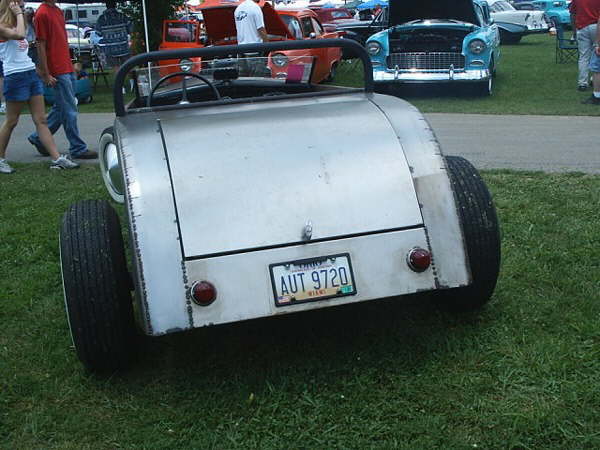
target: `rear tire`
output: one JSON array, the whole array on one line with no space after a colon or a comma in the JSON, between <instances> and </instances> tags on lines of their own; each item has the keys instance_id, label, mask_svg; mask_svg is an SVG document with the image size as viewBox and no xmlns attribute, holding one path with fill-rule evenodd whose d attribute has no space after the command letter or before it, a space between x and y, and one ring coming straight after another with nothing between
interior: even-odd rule
<instances>
[{"instance_id":1,"label":"rear tire","mask_svg":"<svg viewBox=\"0 0 600 450\"><path fill-rule=\"evenodd\" d=\"M336 75L337 65L338 64L337 62L332 64L329 75L328 76L325 81L330 82L334 81L335 75Z\"/></svg>"},{"instance_id":2,"label":"rear tire","mask_svg":"<svg viewBox=\"0 0 600 450\"><path fill-rule=\"evenodd\" d=\"M486 186L475 167L463 157L447 156L445 159L457 206L463 234L472 277L471 285L452 289L437 291L434 296L436 303L444 309L456 312L463 312L478 309L488 302L494 292L499 272L501 256L501 244L499 223L491 196Z\"/></svg>"},{"instance_id":3,"label":"rear tire","mask_svg":"<svg viewBox=\"0 0 600 450\"><path fill-rule=\"evenodd\" d=\"M87 369L94 372L113 370L124 367L129 363L134 337L134 326L133 308L130 292L130 281L126 263L124 248L119 219L115 211L106 201L88 200L73 204L64 215L60 232L60 254L65 302L71 335L78 357Z\"/></svg>"}]
</instances>

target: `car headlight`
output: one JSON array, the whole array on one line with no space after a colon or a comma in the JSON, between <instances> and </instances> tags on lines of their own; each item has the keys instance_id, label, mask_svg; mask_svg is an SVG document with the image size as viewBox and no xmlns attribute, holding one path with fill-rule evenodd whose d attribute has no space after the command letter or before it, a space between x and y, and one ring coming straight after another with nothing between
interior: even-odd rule
<instances>
[{"instance_id":1,"label":"car headlight","mask_svg":"<svg viewBox=\"0 0 600 450\"><path fill-rule=\"evenodd\" d=\"M179 62L180 69L184 72L188 72L192 70L193 66L193 62L191 60L187 59L181 59Z\"/></svg>"},{"instance_id":2,"label":"car headlight","mask_svg":"<svg viewBox=\"0 0 600 450\"><path fill-rule=\"evenodd\" d=\"M378 54L381 50L381 46L378 42L374 41L367 43L367 50L370 55L374 56Z\"/></svg>"},{"instance_id":3,"label":"car headlight","mask_svg":"<svg viewBox=\"0 0 600 450\"><path fill-rule=\"evenodd\" d=\"M485 42L479 39L473 39L469 44L469 49L472 53L477 54L481 54L486 48L486 46Z\"/></svg>"},{"instance_id":4,"label":"car headlight","mask_svg":"<svg viewBox=\"0 0 600 450\"><path fill-rule=\"evenodd\" d=\"M288 57L284 54L280 53L276 53L271 56L272 61L274 65L278 67L282 67L288 64Z\"/></svg>"}]
</instances>

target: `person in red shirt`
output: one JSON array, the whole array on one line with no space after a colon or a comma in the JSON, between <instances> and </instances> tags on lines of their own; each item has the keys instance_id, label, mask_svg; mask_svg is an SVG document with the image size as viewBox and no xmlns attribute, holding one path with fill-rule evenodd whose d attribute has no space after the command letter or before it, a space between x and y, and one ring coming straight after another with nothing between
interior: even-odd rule
<instances>
[{"instance_id":1,"label":"person in red shirt","mask_svg":"<svg viewBox=\"0 0 600 450\"><path fill-rule=\"evenodd\" d=\"M53 135L62 125L70 145L69 151L72 159L90 159L97 158L97 153L89 150L85 142L81 139L78 128L78 117L77 101L75 95L75 80L74 70L70 56L63 12L56 5L56 0L45 0L36 12L34 21L38 55L38 73L45 85L53 86L55 101L48 116L48 127ZM47 151L39 139L39 135L35 132L28 137L29 142L36 147L41 154L47 154Z\"/></svg>"},{"instance_id":2,"label":"person in red shirt","mask_svg":"<svg viewBox=\"0 0 600 450\"><path fill-rule=\"evenodd\" d=\"M573 0L569 7L571 14L571 21L575 36L577 40L579 52L578 81L578 90L583 91L587 90L589 86L590 61L594 48L594 43L597 43L597 26L600 16L600 0Z\"/></svg>"}]
</instances>

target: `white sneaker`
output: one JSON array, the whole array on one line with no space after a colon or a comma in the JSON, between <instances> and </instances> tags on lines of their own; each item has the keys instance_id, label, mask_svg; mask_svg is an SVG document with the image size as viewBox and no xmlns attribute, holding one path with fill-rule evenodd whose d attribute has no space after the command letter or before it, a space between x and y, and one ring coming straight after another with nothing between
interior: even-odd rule
<instances>
[{"instance_id":1,"label":"white sneaker","mask_svg":"<svg viewBox=\"0 0 600 450\"><path fill-rule=\"evenodd\" d=\"M13 173L15 171L8 163L5 159L0 159L0 173L9 174Z\"/></svg>"},{"instance_id":2,"label":"white sneaker","mask_svg":"<svg viewBox=\"0 0 600 450\"><path fill-rule=\"evenodd\" d=\"M70 160L67 156L63 155L60 156L60 157L55 160L52 161L50 165L50 169L55 169L59 170L64 169L74 169L79 167L79 164L76 163Z\"/></svg>"},{"instance_id":3,"label":"white sneaker","mask_svg":"<svg viewBox=\"0 0 600 450\"><path fill-rule=\"evenodd\" d=\"M5 114L6 112L6 107L5 103L1 103L0 106L0 114Z\"/></svg>"}]
</instances>

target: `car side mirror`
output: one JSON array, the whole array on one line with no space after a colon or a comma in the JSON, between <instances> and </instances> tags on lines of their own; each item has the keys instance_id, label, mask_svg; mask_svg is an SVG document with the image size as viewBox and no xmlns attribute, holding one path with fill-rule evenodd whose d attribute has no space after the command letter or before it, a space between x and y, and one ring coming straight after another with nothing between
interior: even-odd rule
<instances>
[{"instance_id":1,"label":"car side mirror","mask_svg":"<svg viewBox=\"0 0 600 450\"><path fill-rule=\"evenodd\" d=\"M309 39L314 39L316 38L316 34L315 32L311 32L309 35Z\"/></svg>"}]
</instances>

